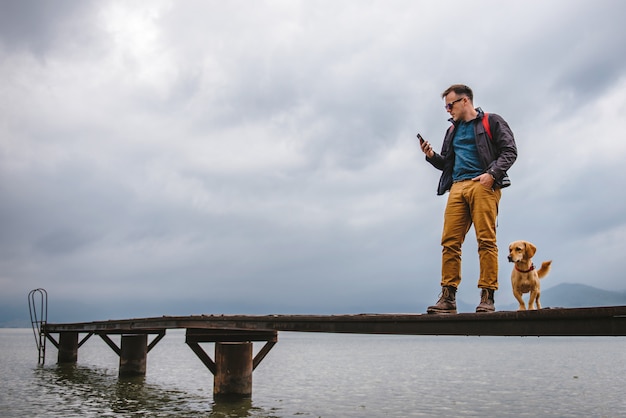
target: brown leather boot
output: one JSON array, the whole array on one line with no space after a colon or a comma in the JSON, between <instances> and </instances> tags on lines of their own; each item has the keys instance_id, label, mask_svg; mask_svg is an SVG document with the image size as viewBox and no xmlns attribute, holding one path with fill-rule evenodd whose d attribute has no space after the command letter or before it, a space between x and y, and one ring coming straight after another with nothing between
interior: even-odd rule
<instances>
[{"instance_id":1,"label":"brown leather boot","mask_svg":"<svg viewBox=\"0 0 626 418\"><path fill-rule=\"evenodd\" d=\"M441 294L438 301L435 305L427 307L427 314L457 314L456 303L456 291L457 289L453 286L443 286Z\"/></svg>"},{"instance_id":2,"label":"brown leather boot","mask_svg":"<svg viewBox=\"0 0 626 418\"><path fill-rule=\"evenodd\" d=\"M494 295L494 289L481 289L481 300L480 304L476 307L476 312L495 312Z\"/></svg>"}]
</instances>

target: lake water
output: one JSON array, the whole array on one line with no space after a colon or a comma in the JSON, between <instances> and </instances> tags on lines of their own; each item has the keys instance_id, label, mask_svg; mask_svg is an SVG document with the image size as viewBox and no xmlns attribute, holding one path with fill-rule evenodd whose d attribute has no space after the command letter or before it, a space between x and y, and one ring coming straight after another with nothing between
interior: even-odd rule
<instances>
[{"instance_id":1,"label":"lake water","mask_svg":"<svg viewBox=\"0 0 626 418\"><path fill-rule=\"evenodd\" d=\"M30 329L0 329L0 417L359 417L626 417L625 387L626 341L623 337L574 338L570 337L460 337L344 335L279 332L279 342L253 373L253 397L239 402L214 402L212 395L213 376L184 342L184 330L170 330L148 355L146 377L118 379L118 357L99 337L93 336L79 349L77 365L56 365L57 350L49 343L45 367L38 366L34 335ZM213 344L205 344L205 351L213 357ZM255 353L264 343L254 343Z\"/></svg>"}]
</instances>

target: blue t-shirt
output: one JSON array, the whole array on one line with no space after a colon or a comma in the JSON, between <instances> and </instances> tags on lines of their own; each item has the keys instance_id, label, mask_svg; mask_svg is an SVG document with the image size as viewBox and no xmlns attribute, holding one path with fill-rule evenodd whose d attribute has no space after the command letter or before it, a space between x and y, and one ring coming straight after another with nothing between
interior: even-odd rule
<instances>
[{"instance_id":1,"label":"blue t-shirt","mask_svg":"<svg viewBox=\"0 0 626 418\"><path fill-rule=\"evenodd\" d=\"M455 159L453 173L453 181L458 181L471 179L485 172L481 165L477 150L473 122L460 122L456 128L455 135L452 144L455 155Z\"/></svg>"}]
</instances>

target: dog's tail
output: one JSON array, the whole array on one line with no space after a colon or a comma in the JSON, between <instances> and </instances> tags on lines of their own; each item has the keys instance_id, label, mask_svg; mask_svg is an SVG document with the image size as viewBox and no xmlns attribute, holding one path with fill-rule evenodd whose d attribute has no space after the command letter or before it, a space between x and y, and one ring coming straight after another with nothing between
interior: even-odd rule
<instances>
[{"instance_id":1,"label":"dog's tail","mask_svg":"<svg viewBox=\"0 0 626 418\"><path fill-rule=\"evenodd\" d=\"M537 274L540 279L545 278L543 277L547 276L551 269L551 266L552 260L548 261L543 261L541 267L537 270Z\"/></svg>"}]
</instances>

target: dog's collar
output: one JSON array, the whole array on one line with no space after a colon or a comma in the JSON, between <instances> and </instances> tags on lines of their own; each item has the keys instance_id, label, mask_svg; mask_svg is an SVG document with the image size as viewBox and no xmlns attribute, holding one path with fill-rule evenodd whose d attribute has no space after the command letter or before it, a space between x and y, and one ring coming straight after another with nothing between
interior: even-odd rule
<instances>
[{"instance_id":1,"label":"dog's collar","mask_svg":"<svg viewBox=\"0 0 626 418\"><path fill-rule=\"evenodd\" d=\"M520 272L523 273L527 273L533 271L535 268L534 264L531 264L530 268L527 270L521 270L515 263L515 269Z\"/></svg>"}]
</instances>

